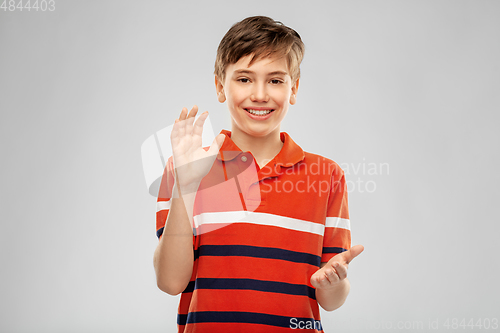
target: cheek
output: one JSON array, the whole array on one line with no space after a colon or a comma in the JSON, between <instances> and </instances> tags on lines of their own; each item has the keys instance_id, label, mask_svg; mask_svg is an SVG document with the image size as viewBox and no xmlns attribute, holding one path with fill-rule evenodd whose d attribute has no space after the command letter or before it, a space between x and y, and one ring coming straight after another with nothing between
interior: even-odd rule
<instances>
[{"instance_id":1,"label":"cheek","mask_svg":"<svg viewBox=\"0 0 500 333\"><path fill-rule=\"evenodd\" d=\"M229 92L228 90L226 97L231 104L237 105L243 101L244 100L243 95L241 92L241 91L230 90Z\"/></svg>"},{"instance_id":2,"label":"cheek","mask_svg":"<svg viewBox=\"0 0 500 333\"><path fill-rule=\"evenodd\" d=\"M283 89L278 91L277 91L275 95L275 100L281 104L287 104L289 101L291 95L291 91L290 91L287 89Z\"/></svg>"}]
</instances>

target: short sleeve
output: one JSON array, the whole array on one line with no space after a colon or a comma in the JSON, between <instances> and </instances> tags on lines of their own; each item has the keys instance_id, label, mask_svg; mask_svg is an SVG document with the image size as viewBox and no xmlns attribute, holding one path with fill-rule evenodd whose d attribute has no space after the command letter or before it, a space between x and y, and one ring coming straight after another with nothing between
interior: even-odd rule
<instances>
[{"instance_id":1,"label":"short sleeve","mask_svg":"<svg viewBox=\"0 0 500 333\"><path fill-rule=\"evenodd\" d=\"M172 192L175 180L173 160L171 156L167 162L161 181L157 200L156 223L156 233L158 238L160 239L164 228L169 211L171 202Z\"/></svg>"},{"instance_id":2,"label":"short sleeve","mask_svg":"<svg viewBox=\"0 0 500 333\"><path fill-rule=\"evenodd\" d=\"M351 246L351 236L349 215L348 208L348 199L347 186L343 170L338 165L331 179L331 190L328 202L327 212L323 242L323 248L321 262L328 262L331 258L337 254L348 250Z\"/></svg>"}]
</instances>

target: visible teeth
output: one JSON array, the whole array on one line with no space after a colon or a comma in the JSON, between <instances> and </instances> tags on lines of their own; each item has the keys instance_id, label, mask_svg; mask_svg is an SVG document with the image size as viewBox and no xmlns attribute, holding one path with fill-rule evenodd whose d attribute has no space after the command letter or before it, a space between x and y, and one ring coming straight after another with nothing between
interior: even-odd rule
<instances>
[{"instance_id":1,"label":"visible teeth","mask_svg":"<svg viewBox=\"0 0 500 333\"><path fill-rule=\"evenodd\" d=\"M252 114L261 116L264 115L268 114L273 111L271 110L263 110L261 111L257 110L247 109L248 112Z\"/></svg>"}]
</instances>

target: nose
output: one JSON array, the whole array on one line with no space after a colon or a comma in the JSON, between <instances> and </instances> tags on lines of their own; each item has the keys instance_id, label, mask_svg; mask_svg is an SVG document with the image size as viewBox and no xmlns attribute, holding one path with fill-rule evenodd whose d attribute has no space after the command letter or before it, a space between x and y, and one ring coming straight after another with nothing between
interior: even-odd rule
<instances>
[{"instance_id":1,"label":"nose","mask_svg":"<svg viewBox=\"0 0 500 333\"><path fill-rule=\"evenodd\" d=\"M252 102L268 102L269 98L265 83L255 83L252 88L252 90L250 98Z\"/></svg>"}]
</instances>

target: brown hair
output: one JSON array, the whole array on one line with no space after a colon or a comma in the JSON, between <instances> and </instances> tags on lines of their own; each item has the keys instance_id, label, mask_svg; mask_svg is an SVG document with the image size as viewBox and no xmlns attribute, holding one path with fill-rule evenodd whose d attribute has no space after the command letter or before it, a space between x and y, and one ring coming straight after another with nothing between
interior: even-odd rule
<instances>
[{"instance_id":1,"label":"brown hair","mask_svg":"<svg viewBox=\"0 0 500 333\"><path fill-rule=\"evenodd\" d=\"M226 67L230 64L234 64L242 57L253 54L253 56L249 64L251 66L255 60L273 55L286 58L288 69L293 82L300 77L300 64L303 58L305 48L299 34L294 30L268 17L262 16L253 16L245 19L235 24L230 28L221 41L218 47L214 74L218 77L220 82L224 81Z\"/></svg>"}]
</instances>

